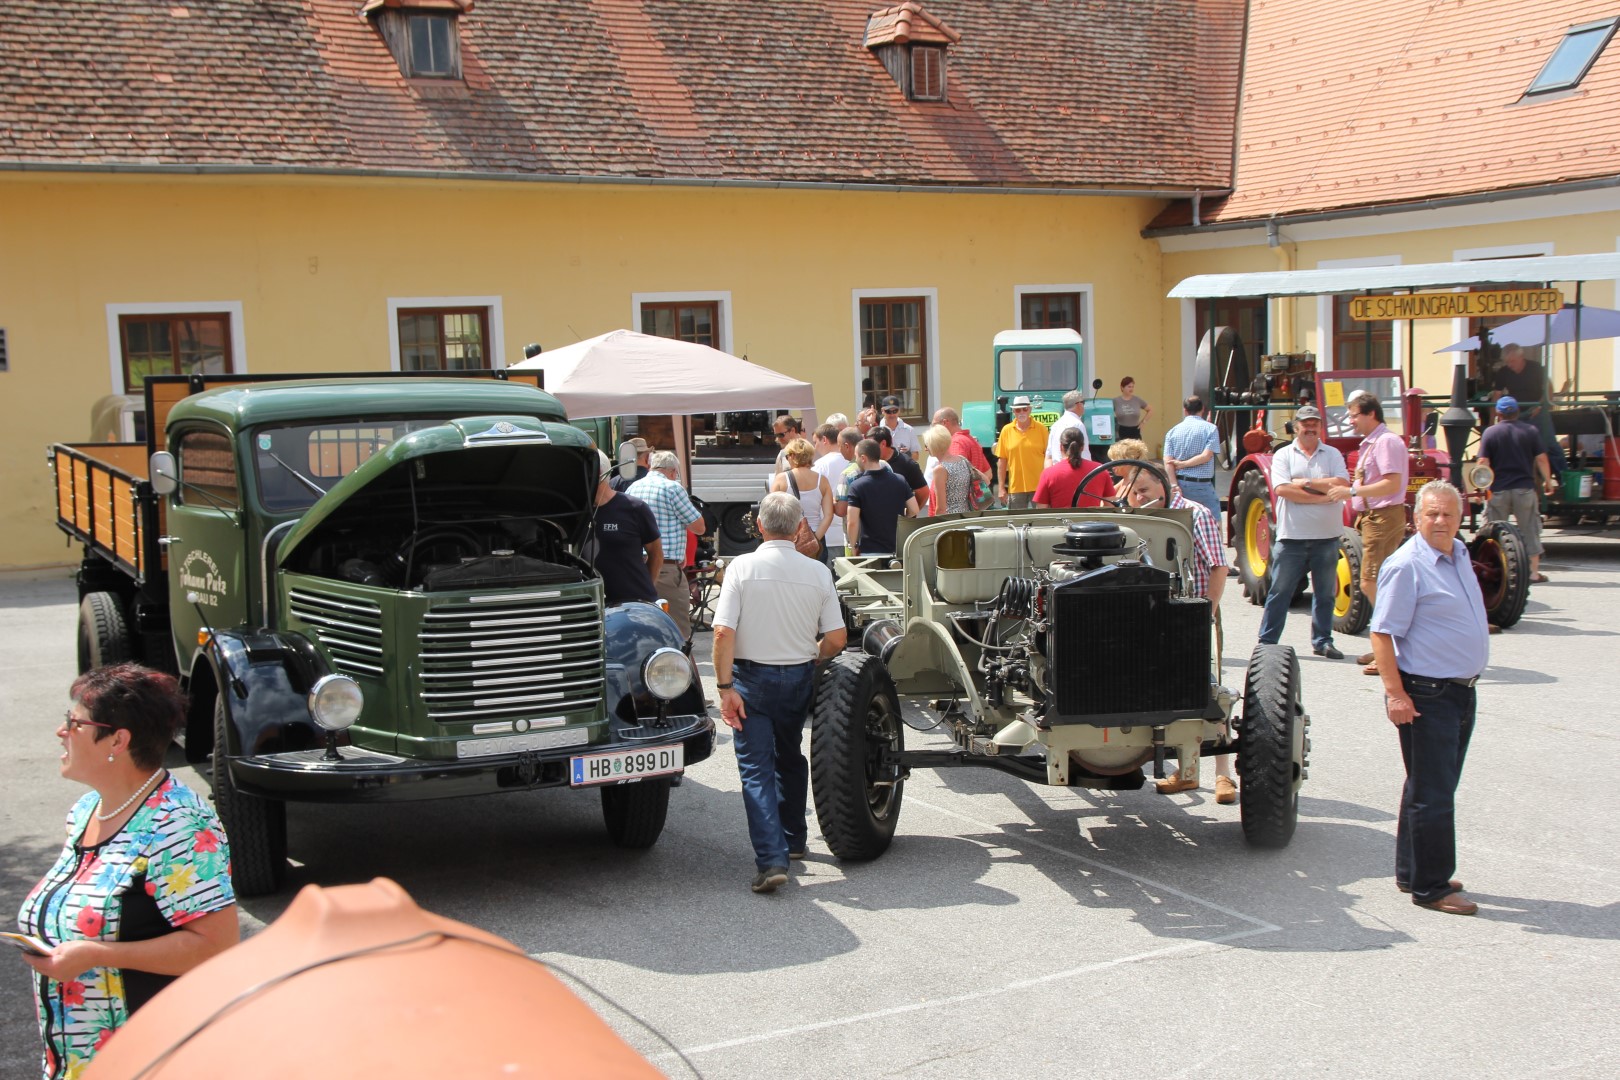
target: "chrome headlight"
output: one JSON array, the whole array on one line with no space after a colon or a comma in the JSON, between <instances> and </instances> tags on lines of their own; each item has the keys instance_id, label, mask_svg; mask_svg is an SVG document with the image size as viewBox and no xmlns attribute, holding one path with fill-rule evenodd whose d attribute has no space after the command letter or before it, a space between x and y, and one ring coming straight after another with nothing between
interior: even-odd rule
<instances>
[{"instance_id":1,"label":"chrome headlight","mask_svg":"<svg viewBox=\"0 0 1620 1080\"><path fill-rule=\"evenodd\" d=\"M355 680L348 676L340 674L330 674L319 679L311 690L308 699L309 708L317 723L328 730L339 731L347 728L358 719L363 705L363 692Z\"/></svg>"},{"instance_id":2,"label":"chrome headlight","mask_svg":"<svg viewBox=\"0 0 1620 1080\"><path fill-rule=\"evenodd\" d=\"M649 691L661 700L669 701L686 691L692 683L693 671L690 661L681 651L667 646L654 651L644 663L642 670L643 681Z\"/></svg>"}]
</instances>

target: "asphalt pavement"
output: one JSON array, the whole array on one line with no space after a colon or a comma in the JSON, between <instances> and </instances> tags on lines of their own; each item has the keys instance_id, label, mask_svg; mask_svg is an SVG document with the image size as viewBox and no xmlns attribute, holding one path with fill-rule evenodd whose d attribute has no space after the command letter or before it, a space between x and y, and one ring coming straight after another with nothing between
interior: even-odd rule
<instances>
[{"instance_id":1,"label":"asphalt pavement","mask_svg":"<svg viewBox=\"0 0 1620 1080\"><path fill-rule=\"evenodd\" d=\"M1296 607L1283 639L1300 649L1314 748L1296 837L1282 852L1248 850L1235 806L1216 806L1211 788L1174 796L1044 789L983 770L915 774L906 787L898 837L888 854L870 864L840 864L813 830L810 856L775 896L750 894L752 863L729 738L674 791L667 830L653 850L627 854L606 843L596 795L563 790L379 807L292 807L290 847L296 862L284 895L242 902L247 933L277 918L299 886L395 878L426 908L499 934L560 969L624 1036L672 1076L692 1075L664 1043L591 993L596 990L662 1034L706 1077L1300 1077L1613 1077L1620 1074L1615 1015L1620 1003L1620 829L1612 798L1620 557L1614 544L1565 539L1552 548L1522 623L1492 640L1476 732L1458 798L1460 876L1482 911L1472 919L1418 909L1394 888L1391 872L1401 761L1375 678L1308 654L1308 612ZM80 789L57 775L55 730L74 671L75 599L70 581L0 581L0 790L0 911L14 912L61 842L63 816ZM0 1078L37 1076L37 1040L24 965L0 957ZM1233 587L1224 603L1229 684L1238 687L1260 614ZM317 1051L319 1023L342 1023L342 1004L320 1003L302 1042ZM523 1008L480 987L480 1008ZM199 790L203 779L173 755L176 770ZM928 746L938 735L910 732L909 746ZM1339 640L1352 659L1365 639Z\"/></svg>"}]
</instances>

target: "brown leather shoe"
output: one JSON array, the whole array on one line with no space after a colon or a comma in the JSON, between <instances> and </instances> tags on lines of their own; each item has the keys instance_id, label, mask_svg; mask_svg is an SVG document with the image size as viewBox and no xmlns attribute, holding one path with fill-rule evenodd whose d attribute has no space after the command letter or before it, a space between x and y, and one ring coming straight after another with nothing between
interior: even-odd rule
<instances>
[{"instance_id":1,"label":"brown leather shoe","mask_svg":"<svg viewBox=\"0 0 1620 1080\"><path fill-rule=\"evenodd\" d=\"M1476 914L1478 910L1477 903L1470 901L1461 892L1454 892L1432 902L1419 904L1418 906L1445 913L1470 916Z\"/></svg>"},{"instance_id":2,"label":"brown leather shoe","mask_svg":"<svg viewBox=\"0 0 1620 1080\"><path fill-rule=\"evenodd\" d=\"M1363 665L1369 665L1373 663L1375 658L1374 654L1370 652L1358 657L1356 663Z\"/></svg>"},{"instance_id":3,"label":"brown leather shoe","mask_svg":"<svg viewBox=\"0 0 1620 1080\"><path fill-rule=\"evenodd\" d=\"M1453 879L1448 883L1452 889L1460 892L1465 888L1460 881ZM1399 892L1409 894L1412 892L1410 885L1397 882L1396 887Z\"/></svg>"},{"instance_id":4,"label":"brown leather shoe","mask_svg":"<svg viewBox=\"0 0 1620 1080\"><path fill-rule=\"evenodd\" d=\"M1363 666L1362 671L1364 675L1373 676L1380 676L1380 671L1376 663L1369 663Z\"/></svg>"},{"instance_id":5,"label":"brown leather shoe","mask_svg":"<svg viewBox=\"0 0 1620 1080\"><path fill-rule=\"evenodd\" d=\"M1215 783L1216 803L1226 805L1236 803L1238 799L1238 787L1232 778L1218 774Z\"/></svg>"},{"instance_id":6,"label":"brown leather shoe","mask_svg":"<svg viewBox=\"0 0 1620 1080\"><path fill-rule=\"evenodd\" d=\"M1172 794L1196 789L1200 786L1197 780L1183 779L1178 772L1163 779L1156 781L1155 786L1157 792L1161 794Z\"/></svg>"}]
</instances>

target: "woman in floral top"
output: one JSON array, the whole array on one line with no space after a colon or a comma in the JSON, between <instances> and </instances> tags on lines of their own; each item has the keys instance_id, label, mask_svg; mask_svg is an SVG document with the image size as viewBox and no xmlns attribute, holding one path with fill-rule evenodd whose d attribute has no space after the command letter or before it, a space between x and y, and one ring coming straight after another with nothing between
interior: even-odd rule
<instances>
[{"instance_id":1,"label":"woman in floral top","mask_svg":"<svg viewBox=\"0 0 1620 1080\"><path fill-rule=\"evenodd\" d=\"M142 1005L175 978L237 942L239 931L226 842L219 820L207 803L165 771L162 760L184 716L184 703L173 677L126 662L82 675L71 687L72 706L56 734L62 743L61 775L92 787L67 814L67 841L55 864L26 898L19 916L19 928L53 946L48 956L23 955L35 972L34 990L44 1048L43 1073L47 1080L78 1078L101 1045Z\"/></svg>"}]
</instances>

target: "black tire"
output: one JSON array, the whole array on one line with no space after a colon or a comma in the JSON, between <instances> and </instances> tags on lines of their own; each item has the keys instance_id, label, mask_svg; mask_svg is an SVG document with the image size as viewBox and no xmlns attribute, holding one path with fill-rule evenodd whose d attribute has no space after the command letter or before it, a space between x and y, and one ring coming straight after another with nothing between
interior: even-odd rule
<instances>
[{"instance_id":1,"label":"black tire","mask_svg":"<svg viewBox=\"0 0 1620 1080\"><path fill-rule=\"evenodd\" d=\"M900 704L890 676L879 658L857 652L846 652L830 660L819 676L811 716L811 775L814 800L819 826L832 852L841 859L866 860L880 856L891 844L902 803L905 770L881 763L883 749L904 750L904 740Z\"/></svg>"},{"instance_id":2,"label":"black tire","mask_svg":"<svg viewBox=\"0 0 1620 1080\"><path fill-rule=\"evenodd\" d=\"M666 821L671 788L670 777L659 777L628 784L608 786L601 789L602 810L609 837L615 846L628 849L646 849L654 845L660 836Z\"/></svg>"},{"instance_id":3,"label":"black tire","mask_svg":"<svg viewBox=\"0 0 1620 1080\"><path fill-rule=\"evenodd\" d=\"M1479 530L1468 548L1484 600L1488 621L1505 630L1516 624L1524 614L1531 583L1530 559L1521 533L1513 524L1503 521L1488 522Z\"/></svg>"},{"instance_id":4,"label":"black tire","mask_svg":"<svg viewBox=\"0 0 1620 1080\"><path fill-rule=\"evenodd\" d=\"M282 801L261 798L237 791L228 775L226 713L223 701L216 695L214 707L214 745L210 771L215 806L229 842L232 883L236 894L249 897L273 894L279 890L285 878L287 849L286 808Z\"/></svg>"},{"instance_id":5,"label":"black tire","mask_svg":"<svg viewBox=\"0 0 1620 1080\"><path fill-rule=\"evenodd\" d=\"M1241 777L1240 804L1242 827L1246 841L1256 847L1279 848L1286 846L1294 833L1298 815L1298 789L1305 763L1299 689L1299 664L1293 649L1285 645L1257 645L1248 668L1238 740L1237 769Z\"/></svg>"},{"instance_id":6,"label":"black tire","mask_svg":"<svg viewBox=\"0 0 1620 1080\"><path fill-rule=\"evenodd\" d=\"M1363 561L1363 543L1358 531L1347 527L1342 532L1338 568L1338 593L1335 599L1334 630L1340 634L1355 635L1364 630L1370 620L1372 606L1359 584Z\"/></svg>"},{"instance_id":7,"label":"black tire","mask_svg":"<svg viewBox=\"0 0 1620 1080\"><path fill-rule=\"evenodd\" d=\"M96 668L133 659L134 647L122 603L116 594L108 592L90 592L82 598L79 613L78 642L78 662L80 674Z\"/></svg>"},{"instance_id":8,"label":"black tire","mask_svg":"<svg viewBox=\"0 0 1620 1080\"><path fill-rule=\"evenodd\" d=\"M1250 604L1263 605L1270 586L1272 568L1270 554L1275 528L1269 493L1263 473L1257 468L1245 473L1240 483L1230 516L1238 575Z\"/></svg>"}]
</instances>

